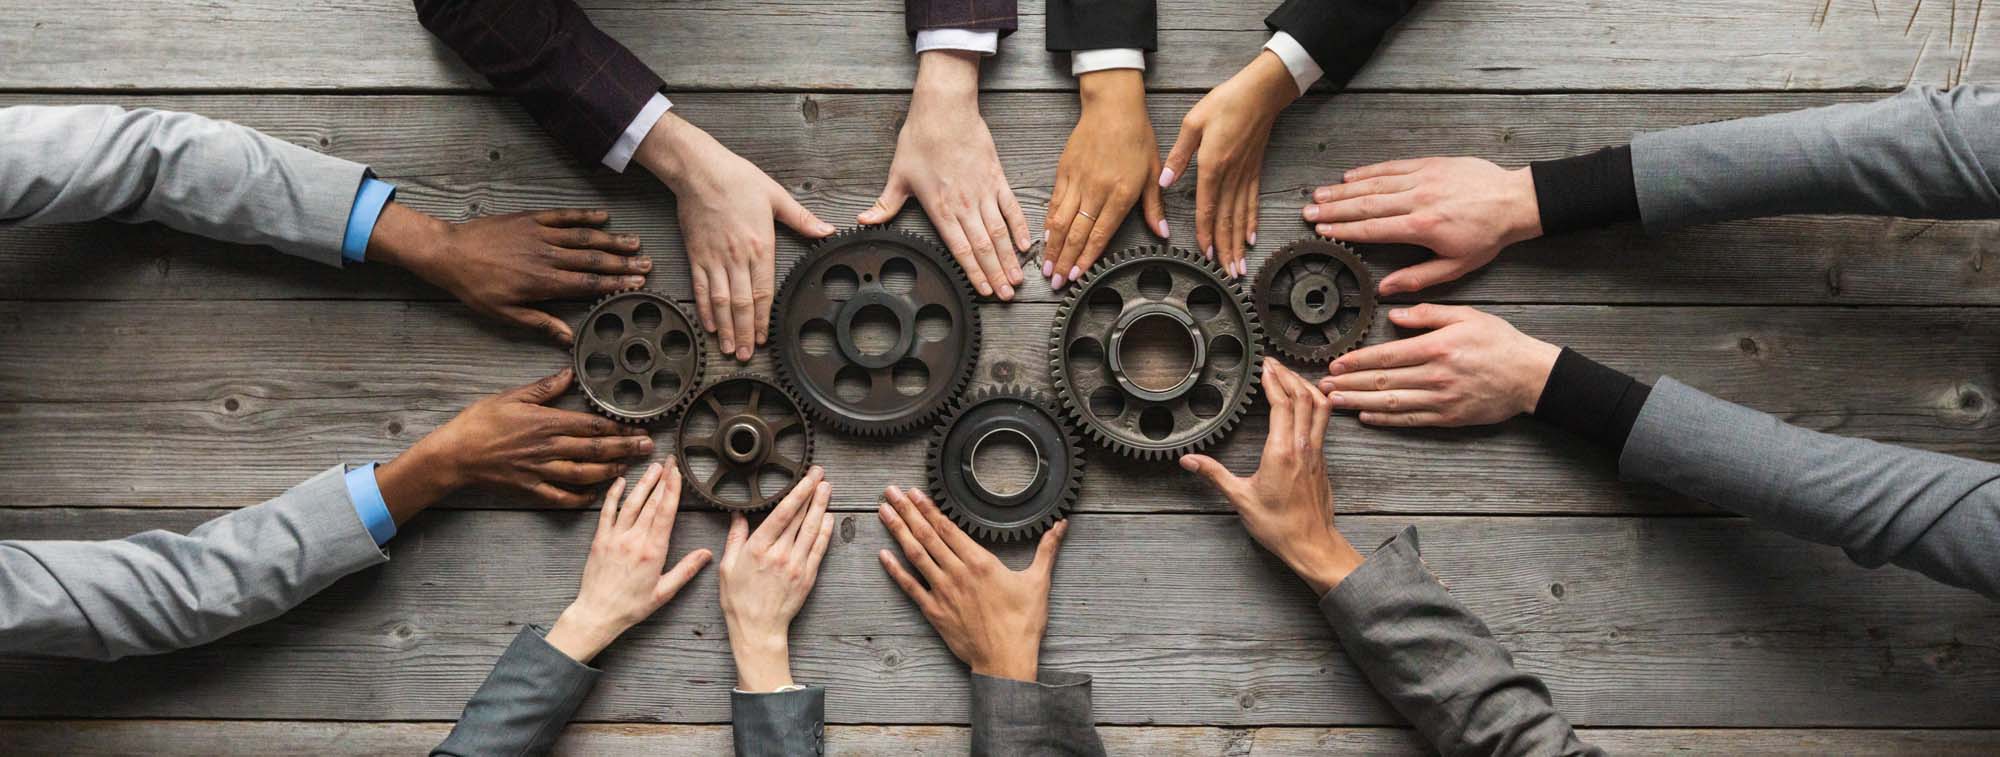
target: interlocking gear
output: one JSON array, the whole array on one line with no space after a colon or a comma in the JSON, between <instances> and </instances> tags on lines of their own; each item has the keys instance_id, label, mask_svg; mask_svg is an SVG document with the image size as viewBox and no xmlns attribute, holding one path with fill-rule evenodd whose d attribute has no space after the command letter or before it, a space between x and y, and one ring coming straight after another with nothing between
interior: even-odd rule
<instances>
[{"instance_id":1,"label":"interlocking gear","mask_svg":"<svg viewBox=\"0 0 2000 757\"><path fill-rule=\"evenodd\" d=\"M797 400L776 383L757 375L736 375L702 388L680 420L677 432L677 465L687 485L706 501L728 511L754 511L772 506L805 476L811 463L814 437ZM782 473L782 486L767 477Z\"/></svg>"},{"instance_id":2,"label":"interlocking gear","mask_svg":"<svg viewBox=\"0 0 2000 757\"><path fill-rule=\"evenodd\" d=\"M605 296L588 313L577 330L572 349L573 370L579 387L594 410L618 421L634 424L650 423L678 410L700 385L705 363L703 334L675 301L654 292L633 290Z\"/></svg>"},{"instance_id":3,"label":"interlocking gear","mask_svg":"<svg viewBox=\"0 0 2000 757\"><path fill-rule=\"evenodd\" d=\"M1129 457L1161 461L1206 448L1229 432L1244 414L1261 378L1262 332L1248 296L1213 263L1190 251L1156 246L1127 249L1100 261L1073 287L1059 308L1052 330L1049 360L1058 401L1075 425L1099 444Z\"/></svg>"},{"instance_id":4,"label":"interlocking gear","mask_svg":"<svg viewBox=\"0 0 2000 757\"><path fill-rule=\"evenodd\" d=\"M779 379L796 392L812 418L849 434L871 437L899 434L932 422L963 392L973 375L980 349L981 332L970 281L938 245L886 227L857 227L824 240L790 270L772 306Z\"/></svg>"},{"instance_id":5,"label":"interlocking gear","mask_svg":"<svg viewBox=\"0 0 2000 757\"><path fill-rule=\"evenodd\" d=\"M1259 271L1254 289L1256 310L1266 330L1272 349L1299 362L1325 363L1360 344L1371 324L1376 303L1372 278L1356 252L1344 244L1323 237L1296 241L1279 250Z\"/></svg>"},{"instance_id":6,"label":"interlocking gear","mask_svg":"<svg viewBox=\"0 0 2000 757\"><path fill-rule=\"evenodd\" d=\"M977 390L936 428L927 455L930 492L945 513L965 531L978 539L1003 542L1036 538L1049 528L1078 500L1084 465L1081 440L1062 423L1060 412L1047 395L1016 386ZM1032 472L980 469L980 453L1007 444L1025 445L1034 462Z\"/></svg>"}]
</instances>

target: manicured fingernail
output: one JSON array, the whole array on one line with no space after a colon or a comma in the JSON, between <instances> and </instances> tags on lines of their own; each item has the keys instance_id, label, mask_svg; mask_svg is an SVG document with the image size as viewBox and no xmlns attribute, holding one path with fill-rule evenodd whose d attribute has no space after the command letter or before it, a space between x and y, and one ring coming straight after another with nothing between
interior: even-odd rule
<instances>
[{"instance_id":1,"label":"manicured fingernail","mask_svg":"<svg viewBox=\"0 0 2000 757\"><path fill-rule=\"evenodd\" d=\"M1060 290L1065 285L1066 279L1062 274L1055 274L1051 280L1050 284L1052 289Z\"/></svg>"},{"instance_id":2,"label":"manicured fingernail","mask_svg":"<svg viewBox=\"0 0 2000 757\"><path fill-rule=\"evenodd\" d=\"M1068 278L1073 281L1081 278L1081 271L1079 266L1072 266Z\"/></svg>"},{"instance_id":3,"label":"manicured fingernail","mask_svg":"<svg viewBox=\"0 0 2000 757\"><path fill-rule=\"evenodd\" d=\"M1247 258L1238 260L1238 272L1239 276L1247 276Z\"/></svg>"},{"instance_id":4,"label":"manicured fingernail","mask_svg":"<svg viewBox=\"0 0 2000 757\"><path fill-rule=\"evenodd\" d=\"M1053 273L1054 261L1044 260L1041 269L1045 279L1050 277Z\"/></svg>"},{"instance_id":5,"label":"manicured fingernail","mask_svg":"<svg viewBox=\"0 0 2000 757\"><path fill-rule=\"evenodd\" d=\"M1315 190L1313 197L1316 202L1325 202L1330 201L1332 193L1330 188L1322 187Z\"/></svg>"},{"instance_id":6,"label":"manicured fingernail","mask_svg":"<svg viewBox=\"0 0 2000 757\"><path fill-rule=\"evenodd\" d=\"M1204 254L1208 259L1213 260L1215 256L1214 246L1211 244L1206 247Z\"/></svg>"},{"instance_id":7,"label":"manicured fingernail","mask_svg":"<svg viewBox=\"0 0 2000 757\"><path fill-rule=\"evenodd\" d=\"M1254 246L1256 242L1257 237L1255 231L1249 233L1247 240L1249 245Z\"/></svg>"},{"instance_id":8,"label":"manicured fingernail","mask_svg":"<svg viewBox=\"0 0 2000 757\"><path fill-rule=\"evenodd\" d=\"M1159 224L1159 233L1161 237L1171 237L1167 221L1163 219Z\"/></svg>"},{"instance_id":9,"label":"manicured fingernail","mask_svg":"<svg viewBox=\"0 0 2000 757\"><path fill-rule=\"evenodd\" d=\"M1319 216L1319 206L1315 205L1306 205L1302 210L1303 218L1309 221L1316 221Z\"/></svg>"},{"instance_id":10,"label":"manicured fingernail","mask_svg":"<svg viewBox=\"0 0 2000 757\"><path fill-rule=\"evenodd\" d=\"M1170 186L1173 182L1176 176L1175 172L1170 168L1164 166L1159 178L1159 185L1164 188Z\"/></svg>"}]
</instances>

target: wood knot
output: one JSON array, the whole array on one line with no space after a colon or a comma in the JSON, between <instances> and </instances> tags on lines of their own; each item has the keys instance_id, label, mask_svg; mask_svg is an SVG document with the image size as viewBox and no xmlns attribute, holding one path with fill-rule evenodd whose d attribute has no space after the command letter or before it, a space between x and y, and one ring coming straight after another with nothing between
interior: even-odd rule
<instances>
[{"instance_id":1,"label":"wood knot","mask_svg":"<svg viewBox=\"0 0 2000 757\"><path fill-rule=\"evenodd\" d=\"M1245 692L1238 695L1236 699L1239 708L1245 711L1253 711L1257 703L1255 696L1249 692Z\"/></svg>"},{"instance_id":2,"label":"wood knot","mask_svg":"<svg viewBox=\"0 0 2000 757\"><path fill-rule=\"evenodd\" d=\"M225 399L223 406L226 412L234 413L240 409L242 403L237 399L233 397Z\"/></svg>"},{"instance_id":3,"label":"wood knot","mask_svg":"<svg viewBox=\"0 0 2000 757\"><path fill-rule=\"evenodd\" d=\"M489 150L487 157L491 161L496 162L501 159L501 155L500 151L496 149Z\"/></svg>"},{"instance_id":4,"label":"wood knot","mask_svg":"<svg viewBox=\"0 0 2000 757\"><path fill-rule=\"evenodd\" d=\"M851 543L855 536L856 527L854 517L850 515L842 518L839 530L840 537L843 544Z\"/></svg>"},{"instance_id":5,"label":"wood knot","mask_svg":"<svg viewBox=\"0 0 2000 757\"><path fill-rule=\"evenodd\" d=\"M1550 593L1554 598L1559 599L1563 598L1566 591L1564 585L1559 582L1551 584L1549 588Z\"/></svg>"},{"instance_id":6,"label":"wood knot","mask_svg":"<svg viewBox=\"0 0 2000 757\"><path fill-rule=\"evenodd\" d=\"M819 106L815 98L810 96L802 97L801 108L801 114L803 119L806 124L812 124L816 123L820 116L819 111Z\"/></svg>"},{"instance_id":7,"label":"wood knot","mask_svg":"<svg viewBox=\"0 0 2000 757\"><path fill-rule=\"evenodd\" d=\"M1760 346L1756 340L1750 337L1741 337L1738 342L1738 348L1746 355L1752 357L1760 356L1761 350Z\"/></svg>"},{"instance_id":8,"label":"wood knot","mask_svg":"<svg viewBox=\"0 0 2000 757\"><path fill-rule=\"evenodd\" d=\"M1009 383L1013 381L1018 369L1012 361L998 361L990 368L990 374L994 381L1001 383Z\"/></svg>"},{"instance_id":9,"label":"wood knot","mask_svg":"<svg viewBox=\"0 0 2000 757\"><path fill-rule=\"evenodd\" d=\"M399 421L389 421L386 426L387 433L391 436L397 436L402 434L404 430L403 424Z\"/></svg>"}]
</instances>

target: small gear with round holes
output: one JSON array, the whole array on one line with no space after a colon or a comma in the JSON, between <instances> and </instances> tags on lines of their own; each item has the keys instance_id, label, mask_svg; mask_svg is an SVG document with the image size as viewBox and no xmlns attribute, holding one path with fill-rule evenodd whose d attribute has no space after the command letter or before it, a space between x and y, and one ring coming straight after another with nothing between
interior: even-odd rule
<instances>
[{"instance_id":1,"label":"small gear with round holes","mask_svg":"<svg viewBox=\"0 0 2000 757\"><path fill-rule=\"evenodd\" d=\"M963 272L937 244L889 228L863 226L828 237L791 268L774 301L772 325L779 379L798 396L812 418L846 434L886 438L932 423L962 393L974 374L982 342L973 288Z\"/></svg>"},{"instance_id":2,"label":"small gear with round holes","mask_svg":"<svg viewBox=\"0 0 2000 757\"><path fill-rule=\"evenodd\" d=\"M1345 353L1361 343L1371 324L1376 304L1373 280L1358 254L1346 245L1324 237L1296 241L1279 250L1260 268L1254 289L1256 310L1273 350L1298 362L1321 363Z\"/></svg>"},{"instance_id":3,"label":"small gear with round holes","mask_svg":"<svg viewBox=\"0 0 2000 757\"><path fill-rule=\"evenodd\" d=\"M594 410L616 421L644 425L678 411L700 384L705 367L703 334L680 306L668 297L651 291L633 290L607 295L592 307L577 330L572 349L572 362L577 384Z\"/></svg>"},{"instance_id":4,"label":"small gear with round holes","mask_svg":"<svg viewBox=\"0 0 2000 757\"><path fill-rule=\"evenodd\" d=\"M1166 460L1209 447L1237 425L1260 384L1263 334L1256 312L1238 282L1225 279L1219 265L1187 249L1154 246L1127 249L1101 260L1072 287L1057 310L1049 348L1049 364L1059 405L1077 427L1095 442L1122 455L1143 460Z\"/></svg>"},{"instance_id":5,"label":"small gear with round holes","mask_svg":"<svg viewBox=\"0 0 2000 757\"><path fill-rule=\"evenodd\" d=\"M1052 527L1078 499L1084 466L1081 439L1066 426L1059 409L1047 395L1017 386L982 389L971 394L935 428L927 456L930 492L945 514L976 539L1001 542L1033 539ZM980 455L1010 444L1026 450L1034 467L1029 471L980 469Z\"/></svg>"},{"instance_id":6,"label":"small gear with round holes","mask_svg":"<svg viewBox=\"0 0 2000 757\"><path fill-rule=\"evenodd\" d=\"M729 511L754 511L770 507L807 475L813 455L813 435L798 400L780 385L762 376L743 374L718 380L700 390L680 418L676 439L676 463L686 484L707 502ZM768 474L783 474L783 485L769 485Z\"/></svg>"}]
</instances>

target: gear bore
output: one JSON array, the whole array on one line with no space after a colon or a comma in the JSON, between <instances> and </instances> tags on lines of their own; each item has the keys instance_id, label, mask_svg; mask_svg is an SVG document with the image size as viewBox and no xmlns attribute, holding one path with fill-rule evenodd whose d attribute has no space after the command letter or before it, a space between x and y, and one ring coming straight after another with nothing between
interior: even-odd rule
<instances>
[{"instance_id":1,"label":"gear bore","mask_svg":"<svg viewBox=\"0 0 2000 757\"><path fill-rule=\"evenodd\" d=\"M981 333L971 285L963 273L936 244L884 227L859 227L823 240L789 272L773 304L776 351L781 380L797 392L810 416L843 432L872 438L902 433L933 421L968 385L979 357Z\"/></svg>"},{"instance_id":2,"label":"gear bore","mask_svg":"<svg viewBox=\"0 0 2000 757\"><path fill-rule=\"evenodd\" d=\"M1002 542L1035 538L1054 525L1078 499L1084 463L1081 440L1067 429L1049 397L1017 386L977 391L937 427L928 451L929 488L945 514L975 538ZM1025 446L1034 461L1032 472L1022 483L1016 472L979 468L981 454L1009 444Z\"/></svg>"},{"instance_id":3,"label":"gear bore","mask_svg":"<svg viewBox=\"0 0 2000 757\"><path fill-rule=\"evenodd\" d=\"M705 500L721 508L734 511L753 511L772 506L805 476L811 463L813 436L797 400L778 385L760 376L741 375L721 380L702 389L679 421L676 462L686 484ZM783 483L776 486L769 476L782 473ZM697 462L709 466L698 470Z\"/></svg>"},{"instance_id":4,"label":"gear bore","mask_svg":"<svg viewBox=\"0 0 2000 757\"><path fill-rule=\"evenodd\" d=\"M650 423L680 408L700 384L705 362L703 334L675 302L660 294L644 291L629 291L609 295L598 302L585 317L572 347L573 369L582 392L594 409L612 419L633 424Z\"/></svg>"},{"instance_id":5,"label":"gear bore","mask_svg":"<svg viewBox=\"0 0 2000 757\"><path fill-rule=\"evenodd\" d=\"M1160 461L1205 448L1229 432L1244 413L1261 377L1262 331L1248 297L1236 283L1224 280L1219 266L1190 251L1157 246L1127 249L1099 262L1073 288L1060 306L1051 333L1049 359L1059 403L1075 424L1098 443L1128 457Z\"/></svg>"},{"instance_id":6,"label":"gear bore","mask_svg":"<svg viewBox=\"0 0 2000 757\"><path fill-rule=\"evenodd\" d=\"M1330 239L1315 238L1296 241L1282 248L1260 269L1254 291L1256 308L1273 350L1300 362L1321 363L1343 354L1361 342L1371 324L1376 303L1372 278L1357 254L1350 247Z\"/></svg>"}]
</instances>

